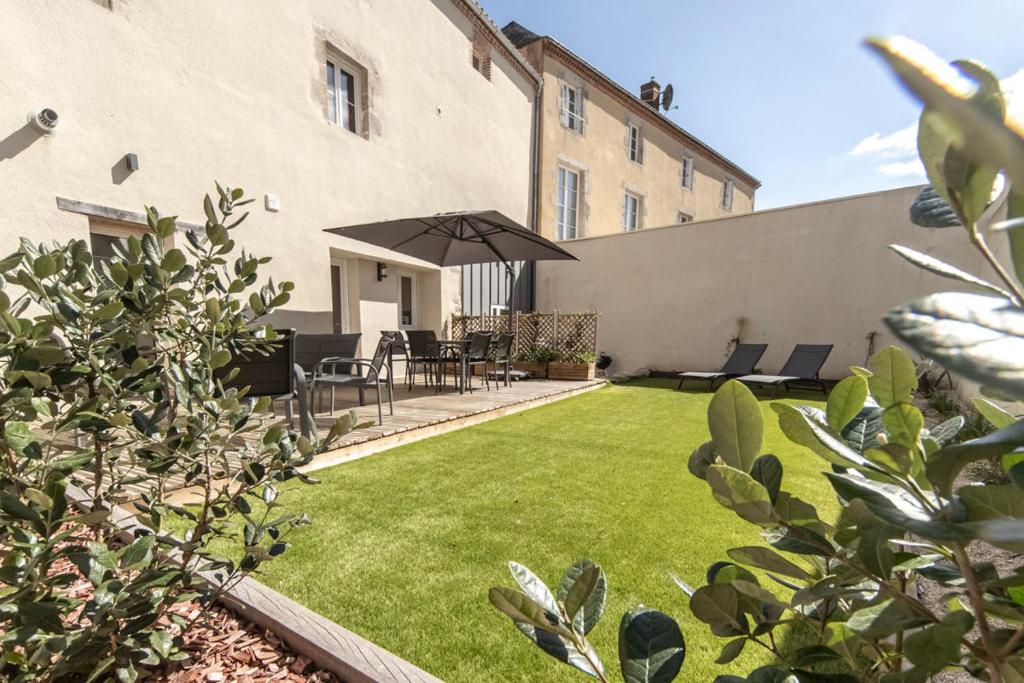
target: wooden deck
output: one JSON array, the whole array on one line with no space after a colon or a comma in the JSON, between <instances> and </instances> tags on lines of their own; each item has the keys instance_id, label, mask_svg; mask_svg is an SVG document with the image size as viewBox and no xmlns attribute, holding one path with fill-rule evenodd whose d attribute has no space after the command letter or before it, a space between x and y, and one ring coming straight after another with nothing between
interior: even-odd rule
<instances>
[{"instance_id":1,"label":"wooden deck","mask_svg":"<svg viewBox=\"0 0 1024 683\"><path fill-rule=\"evenodd\" d=\"M421 385L410 391L403 385L395 386L394 415L389 415L385 397L383 424L378 424L375 392L366 392L366 406L358 406L358 393L353 389L337 389L334 414L329 414L329 390L324 390L322 410L318 399L312 407L316 412L317 433L324 436L338 417L352 410L356 411L359 421L371 425L353 431L339 439L332 450L316 456L312 462L301 469L309 472L355 460L398 446L452 431L599 388L605 384L605 379L586 381L531 380L512 383L509 387L487 390L482 387L461 395L450 387L440 394ZM168 502L179 504L194 502L199 489L186 486L182 477L171 477L168 486ZM127 485L125 503L137 497L144 489L136 485ZM278 415L283 414L283 404L279 402L274 405Z\"/></svg>"},{"instance_id":2,"label":"wooden deck","mask_svg":"<svg viewBox=\"0 0 1024 683\"><path fill-rule=\"evenodd\" d=\"M371 421L374 425L353 431L340 439L333 450L320 456L306 469L314 470L367 455L399 445L481 422L597 388L604 384L604 380L578 381L531 380L511 383L509 387L487 390L482 386L462 395L450 388L439 394L420 385L410 391L404 386L395 386L394 415L389 415L385 397L383 424L378 424L375 394L367 392L367 406L358 406L356 390L337 390L334 416L325 412L329 402L329 390L322 395L325 410L320 410L319 400L314 404L318 433L325 434L339 414L355 410L361 421Z\"/></svg>"}]
</instances>

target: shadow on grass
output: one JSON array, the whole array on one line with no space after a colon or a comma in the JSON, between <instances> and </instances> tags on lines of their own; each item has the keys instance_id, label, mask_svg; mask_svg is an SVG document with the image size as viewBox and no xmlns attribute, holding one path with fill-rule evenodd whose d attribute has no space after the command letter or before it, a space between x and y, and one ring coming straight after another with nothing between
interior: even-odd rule
<instances>
[{"instance_id":1,"label":"shadow on grass","mask_svg":"<svg viewBox=\"0 0 1024 683\"><path fill-rule=\"evenodd\" d=\"M678 389L678 379L666 378L644 378L614 383L619 386L677 391L681 394L696 396L714 394L706 386L685 384L682 389ZM824 401L827 397L819 391L795 388L788 390L779 390L776 396L772 396L770 390L752 388L753 395L760 401L767 401L787 399L802 401ZM716 389L722 385L719 384Z\"/></svg>"}]
</instances>

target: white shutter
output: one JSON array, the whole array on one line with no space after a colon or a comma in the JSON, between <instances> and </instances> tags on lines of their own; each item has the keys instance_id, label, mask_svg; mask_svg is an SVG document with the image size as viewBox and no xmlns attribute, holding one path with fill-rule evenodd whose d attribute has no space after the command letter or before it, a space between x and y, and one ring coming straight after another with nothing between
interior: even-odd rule
<instances>
[{"instance_id":1,"label":"white shutter","mask_svg":"<svg viewBox=\"0 0 1024 683\"><path fill-rule=\"evenodd\" d=\"M624 193L623 198L622 226L624 231L628 229L629 197L627 193Z\"/></svg>"},{"instance_id":2,"label":"white shutter","mask_svg":"<svg viewBox=\"0 0 1024 683\"><path fill-rule=\"evenodd\" d=\"M581 135L585 133L586 119L586 109L585 105L587 98L587 94L586 90L583 86L579 86L577 93L577 112L578 114L577 129Z\"/></svg>"},{"instance_id":3,"label":"white shutter","mask_svg":"<svg viewBox=\"0 0 1024 683\"><path fill-rule=\"evenodd\" d=\"M569 122L567 109L568 93L568 84L562 83L561 85L558 104L561 122L563 127L569 127Z\"/></svg>"}]
</instances>

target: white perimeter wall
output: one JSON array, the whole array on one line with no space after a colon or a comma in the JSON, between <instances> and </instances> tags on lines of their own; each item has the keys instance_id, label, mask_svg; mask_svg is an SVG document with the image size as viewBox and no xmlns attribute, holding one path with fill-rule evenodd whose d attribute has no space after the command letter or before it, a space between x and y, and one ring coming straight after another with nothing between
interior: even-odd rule
<instances>
[{"instance_id":1,"label":"white perimeter wall","mask_svg":"<svg viewBox=\"0 0 1024 683\"><path fill-rule=\"evenodd\" d=\"M907 210L920 188L912 187L626 234L585 239L566 245L581 261L538 263L538 310L599 311L598 347L615 358L611 372L631 372L643 367L662 370L712 370L723 365L730 338L770 344L760 366L764 372L777 373L796 343L830 343L836 346L821 375L827 378L845 377L849 364L865 364L869 333L877 331L876 348L896 342L880 320L887 310L915 297L958 287L956 283L919 270L886 248L889 243L903 244L943 259L990 280L994 276L967 243L963 229L923 229L910 223ZM990 241L1002 252L1006 240L997 234Z\"/></svg>"}]
</instances>

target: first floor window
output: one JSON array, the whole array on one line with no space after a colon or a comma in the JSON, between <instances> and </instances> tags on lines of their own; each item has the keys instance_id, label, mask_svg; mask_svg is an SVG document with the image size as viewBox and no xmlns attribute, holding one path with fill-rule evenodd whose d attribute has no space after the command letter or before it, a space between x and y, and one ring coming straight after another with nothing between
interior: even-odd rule
<instances>
[{"instance_id":1,"label":"first floor window","mask_svg":"<svg viewBox=\"0 0 1024 683\"><path fill-rule=\"evenodd\" d=\"M578 235L578 229L579 189L580 177L579 173L559 165L557 175L556 236L556 240L569 240L576 239Z\"/></svg>"},{"instance_id":2,"label":"first floor window","mask_svg":"<svg viewBox=\"0 0 1024 683\"><path fill-rule=\"evenodd\" d=\"M99 268L102 262L109 262L120 259L116 248L126 249L129 237L133 236L141 240L149 230L141 226L99 219L90 219L90 231L89 238L94 267ZM172 248L173 238L165 242L165 248Z\"/></svg>"},{"instance_id":3,"label":"first floor window","mask_svg":"<svg viewBox=\"0 0 1024 683\"><path fill-rule=\"evenodd\" d=\"M733 203L734 181L730 178L726 178L723 185L722 198L722 207L727 210L731 210Z\"/></svg>"},{"instance_id":4,"label":"first floor window","mask_svg":"<svg viewBox=\"0 0 1024 683\"><path fill-rule=\"evenodd\" d=\"M638 229L641 209L641 197L627 192L624 196L624 203L623 226L625 231L634 231Z\"/></svg>"},{"instance_id":5,"label":"first floor window","mask_svg":"<svg viewBox=\"0 0 1024 683\"><path fill-rule=\"evenodd\" d=\"M643 138L639 127L629 123L628 130L628 149L629 159L634 162L641 164L643 163Z\"/></svg>"},{"instance_id":6,"label":"first floor window","mask_svg":"<svg viewBox=\"0 0 1024 683\"><path fill-rule=\"evenodd\" d=\"M692 190L693 188L694 164L694 157L687 155L683 157L682 164L682 184L684 188Z\"/></svg>"},{"instance_id":7,"label":"first floor window","mask_svg":"<svg viewBox=\"0 0 1024 683\"><path fill-rule=\"evenodd\" d=\"M327 73L327 95L328 117L329 121L354 133L359 133L359 128L357 101L357 79L354 73L354 69L348 69L341 65L337 59L328 59L326 63Z\"/></svg>"}]
</instances>

